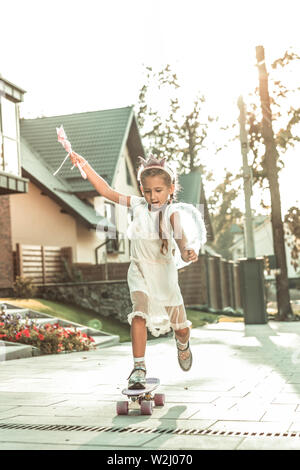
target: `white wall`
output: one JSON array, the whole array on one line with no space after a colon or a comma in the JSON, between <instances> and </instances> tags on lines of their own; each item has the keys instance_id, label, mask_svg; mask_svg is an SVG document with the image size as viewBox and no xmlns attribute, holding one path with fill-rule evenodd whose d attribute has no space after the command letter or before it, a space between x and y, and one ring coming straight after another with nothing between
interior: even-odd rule
<instances>
[{"instance_id":1,"label":"white wall","mask_svg":"<svg viewBox=\"0 0 300 470\"><path fill-rule=\"evenodd\" d=\"M75 219L71 216L61 212L61 207L49 197L41 194L41 190L31 182L29 182L28 193L21 194L10 196L11 222L13 250L16 250L16 243L31 245L62 246L71 246L73 250L73 258L76 262L76 252L77 240Z\"/></svg>"}]
</instances>

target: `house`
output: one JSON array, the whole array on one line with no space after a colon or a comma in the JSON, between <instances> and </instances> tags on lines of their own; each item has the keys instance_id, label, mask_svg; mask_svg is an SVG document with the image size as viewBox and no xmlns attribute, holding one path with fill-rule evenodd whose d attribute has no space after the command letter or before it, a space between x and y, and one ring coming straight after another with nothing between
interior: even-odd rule
<instances>
[{"instance_id":1,"label":"house","mask_svg":"<svg viewBox=\"0 0 300 470\"><path fill-rule=\"evenodd\" d=\"M121 108L67 115L20 120L21 148L23 173L29 180L28 194L24 195L18 202L11 204L13 245L20 244L63 246L72 246L73 262L79 263L123 262L129 259L129 247L124 235L127 227L128 211L126 207L112 204L99 195L89 181L82 178L77 168L71 171L71 161L66 162L56 177L53 174L67 154L57 140L56 128L62 124L74 150L85 157L98 174L102 176L111 186L122 193L140 195L136 180L137 155L145 156L132 107ZM103 227L118 238L109 241Z\"/></svg>"},{"instance_id":2,"label":"house","mask_svg":"<svg viewBox=\"0 0 300 470\"><path fill-rule=\"evenodd\" d=\"M270 216L259 215L253 218L254 226L253 230L255 249L255 256L260 257L274 255L272 227ZM232 254L232 258L234 261L245 257L246 255L244 239L244 233L242 228L236 225L231 227L231 229L235 236L233 245L229 248ZM285 245L287 262L288 278L293 278L297 277L297 273L291 263L291 250L288 244L289 242L289 237L286 231L285 236ZM274 279L274 273L266 276L269 279Z\"/></svg>"},{"instance_id":3,"label":"house","mask_svg":"<svg viewBox=\"0 0 300 470\"><path fill-rule=\"evenodd\" d=\"M116 190L127 195L141 195L137 182L136 175L138 164L138 156L145 156L133 108L128 107L65 115L19 120L18 115L17 103L23 99L24 91L5 81L6 87L11 86L10 93L2 99L14 104L16 111L16 128L15 133L17 150L15 166L12 159L5 159L6 151L11 151L12 142L8 148L5 140L7 136L3 135L4 158L6 173L1 174L1 183L7 197L0 202L0 225L9 250L6 258L1 254L2 269L9 272L8 277L1 276L2 287L11 287L13 282L12 254L18 245L36 245L66 247L72 247L73 262L97 264L111 262L129 262L130 241L125 236L131 216L130 210L124 206L116 205L99 195L89 181L82 178L77 168L71 170L71 161L66 162L57 175L52 175L66 156L66 152L57 141L56 127L63 125L74 150L85 157L96 171ZM212 230L200 173L196 171L179 177L181 189L178 200L202 205L209 235L212 239ZM10 196L18 191L18 197ZM12 123L8 120L7 128Z\"/></svg>"},{"instance_id":4,"label":"house","mask_svg":"<svg viewBox=\"0 0 300 470\"><path fill-rule=\"evenodd\" d=\"M22 177L21 170L19 127L19 103L23 101L24 97L25 91L19 87L5 79L0 74L0 248L0 288L4 288L11 287L14 281L12 239L11 220L11 203L20 197L26 196L29 182L27 178Z\"/></svg>"}]
</instances>

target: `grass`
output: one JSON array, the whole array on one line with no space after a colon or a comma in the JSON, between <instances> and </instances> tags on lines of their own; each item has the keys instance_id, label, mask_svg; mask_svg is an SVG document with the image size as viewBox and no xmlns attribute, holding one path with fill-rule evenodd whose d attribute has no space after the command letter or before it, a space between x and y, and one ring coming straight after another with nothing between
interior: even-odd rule
<instances>
[{"instance_id":1,"label":"grass","mask_svg":"<svg viewBox=\"0 0 300 470\"><path fill-rule=\"evenodd\" d=\"M101 330L108 333L119 335L121 342L131 341L129 324L124 324L115 319L102 316L90 310L75 306L37 298L27 299L1 298L0 301L5 301L20 307L26 308L50 315L64 320L77 323L86 326ZM219 321L243 321L243 318L226 316L205 312L186 309L187 317L192 323L192 328L200 327L208 323L213 323ZM152 335L148 334L149 339L153 339Z\"/></svg>"},{"instance_id":2,"label":"grass","mask_svg":"<svg viewBox=\"0 0 300 470\"><path fill-rule=\"evenodd\" d=\"M118 320L102 316L90 310L75 306L37 298L31 299L26 299L2 298L1 301L5 301L20 307L26 308L50 315L64 320L77 323L97 329L101 330L108 333L115 334L120 336L120 342L130 341L130 329L129 325L120 323Z\"/></svg>"}]
</instances>

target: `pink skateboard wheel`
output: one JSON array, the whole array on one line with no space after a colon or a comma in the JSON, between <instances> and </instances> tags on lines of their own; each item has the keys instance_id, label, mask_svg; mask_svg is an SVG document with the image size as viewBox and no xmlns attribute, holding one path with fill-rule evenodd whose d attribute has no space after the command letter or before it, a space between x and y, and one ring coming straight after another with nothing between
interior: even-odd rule
<instances>
[{"instance_id":1,"label":"pink skateboard wheel","mask_svg":"<svg viewBox=\"0 0 300 470\"><path fill-rule=\"evenodd\" d=\"M141 414L144 415L152 415L152 403L151 401L143 400L141 403Z\"/></svg>"},{"instance_id":2,"label":"pink skateboard wheel","mask_svg":"<svg viewBox=\"0 0 300 470\"><path fill-rule=\"evenodd\" d=\"M155 406L164 406L165 402L165 395L160 393L154 395L154 402Z\"/></svg>"},{"instance_id":3,"label":"pink skateboard wheel","mask_svg":"<svg viewBox=\"0 0 300 470\"><path fill-rule=\"evenodd\" d=\"M120 415L128 415L128 401L121 401L117 402L117 414Z\"/></svg>"}]
</instances>

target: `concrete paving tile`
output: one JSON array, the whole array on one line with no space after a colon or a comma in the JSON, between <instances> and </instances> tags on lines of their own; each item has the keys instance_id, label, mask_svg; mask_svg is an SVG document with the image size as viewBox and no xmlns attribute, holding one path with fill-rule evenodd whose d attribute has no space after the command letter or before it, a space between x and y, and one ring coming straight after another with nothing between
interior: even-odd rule
<instances>
[{"instance_id":1,"label":"concrete paving tile","mask_svg":"<svg viewBox=\"0 0 300 470\"><path fill-rule=\"evenodd\" d=\"M215 431L244 432L258 432L287 432L291 425L291 421L271 422L252 421L232 420L221 420L217 421L208 428Z\"/></svg>"},{"instance_id":2,"label":"concrete paving tile","mask_svg":"<svg viewBox=\"0 0 300 470\"><path fill-rule=\"evenodd\" d=\"M295 341L291 342L290 333L300 338L300 324L284 325L281 331L281 324L269 322L269 325L257 325L252 329L242 324L214 325L212 329L201 328L192 330L192 345L195 361L193 368L186 375L178 368L173 338L161 338L147 343L147 353L149 360L148 375L163 377L163 383L158 391L166 394L166 407L153 410L153 416L141 416L135 411L126 416L116 416L116 401L125 398L120 394L132 365L131 344L127 343L101 350L65 355L41 356L10 361L0 364L0 413L0 423L13 422L17 423L95 425L142 427L151 426L200 429L213 426L218 431L221 424L233 426L229 431L236 431L239 427L266 429L276 432L299 427L300 419L300 381L300 376L291 360ZM122 440L115 446L116 433L111 433L109 442L109 433L101 433L106 435L106 443L95 442L91 447L120 448L135 447L135 443ZM221 443L235 436L185 436L199 441L205 437L212 442L207 444L215 447L218 438ZM74 432L79 442L61 442L57 445L72 445L89 449L88 437L80 441L78 434ZM168 435L167 446L172 446L171 439L184 436ZM279 342L269 340L274 336L280 336ZM162 363L161 358L162 353L167 360ZM167 437L161 434L154 439Z\"/></svg>"},{"instance_id":3,"label":"concrete paving tile","mask_svg":"<svg viewBox=\"0 0 300 470\"><path fill-rule=\"evenodd\" d=\"M20 415L24 417L29 416L56 416L69 417L81 415L81 414L76 415L74 412L77 409L72 407L67 407L59 406L61 407L53 406L42 407L36 406L21 406L12 409L6 412L6 416L20 416ZM4 422L4 416L0 415L0 419ZM82 412L82 413L83 416L86 413Z\"/></svg>"},{"instance_id":4,"label":"concrete paving tile","mask_svg":"<svg viewBox=\"0 0 300 470\"><path fill-rule=\"evenodd\" d=\"M214 392L196 391L192 390L176 391L178 392L168 390L164 387L160 387L156 392L165 394L166 402L171 403L181 402L188 403L210 403L214 401L219 398L219 394Z\"/></svg>"},{"instance_id":5,"label":"concrete paving tile","mask_svg":"<svg viewBox=\"0 0 300 470\"><path fill-rule=\"evenodd\" d=\"M68 445L59 445L43 444L31 443L9 442L0 442L0 450L77 450L79 446L75 445L76 446Z\"/></svg>"},{"instance_id":6,"label":"concrete paving tile","mask_svg":"<svg viewBox=\"0 0 300 470\"><path fill-rule=\"evenodd\" d=\"M58 395L46 393L37 393L33 392L29 393L29 392L25 393L19 392L0 392L0 401L2 405L9 406L9 405L13 406L25 405L31 403L34 407L34 405L39 406L46 406L55 404L64 401L63 395Z\"/></svg>"},{"instance_id":7,"label":"concrete paving tile","mask_svg":"<svg viewBox=\"0 0 300 470\"><path fill-rule=\"evenodd\" d=\"M294 404L291 405L287 404L269 404L269 405L266 409L265 413L261 419L261 421L274 421L287 420L294 421L293 417L295 416L296 405Z\"/></svg>"},{"instance_id":8,"label":"concrete paving tile","mask_svg":"<svg viewBox=\"0 0 300 470\"><path fill-rule=\"evenodd\" d=\"M117 433L111 432L102 433L62 431L21 430L11 429L0 430L0 443L11 442L62 445L64 444L98 446L111 445L112 443L117 446L141 446L154 439L152 434L132 433Z\"/></svg>"},{"instance_id":9,"label":"concrete paving tile","mask_svg":"<svg viewBox=\"0 0 300 470\"><path fill-rule=\"evenodd\" d=\"M222 397L218 397L213 403L218 409L220 408L225 409L229 409L236 405L238 401L239 400L235 397L227 396L220 396Z\"/></svg>"},{"instance_id":10,"label":"concrete paving tile","mask_svg":"<svg viewBox=\"0 0 300 470\"><path fill-rule=\"evenodd\" d=\"M199 405L199 410L196 414L191 417L191 419L210 418L214 418L218 420L240 420L244 421L249 420L254 420L258 422L265 413L265 407L251 409L246 406L234 406L229 409L224 408L215 406L209 408L208 405Z\"/></svg>"},{"instance_id":11,"label":"concrete paving tile","mask_svg":"<svg viewBox=\"0 0 300 470\"><path fill-rule=\"evenodd\" d=\"M142 445L142 449L147 449L158 450L165 449L188 450L232 450L236 449L238 445L242 442L242 438L238 437L228 437L224 438L217 436L194 436L190 435L184 436L170 436L166 435L157 437L151 441L146 443Z\"/></svg>"},{"instance_id":12,"label":"concrete paving tile","mask_svg":"<svg viewBox=\"0 0 300 470\"><path fill-rule=\"evenodd\" d=\"M63 445L42 443L44 444L32 443L6 442L1 443L0 441L0 450L46 450L44 451L51 450L66 450L64 451L73 450L112 450L112 452L117 449L120 450L140 450L140 447L115 447L114 445L108 446L104 446L98 445L94 446L84 445L77 445L67 444Z\"/></svg>"},{"instance_id":13,"label":"concrete paving tile","mask_svg":"<svg viewBox=\"0 0 300 470\"><path fill-rule=\"evenodd\" d=\"M298 393L300 396L300 384L289 384L287 383L283 385L280 391L282 393Z\"/></svg>"},{"instance_id":14,"label":"concrete paving tile","mask_svg":"<svg viewBox=\"0 0 300 470\"><path fill-rule=\"evenodd\" d=\"M11 406L6 406L0 405L0 419L2 414L3 413L7 413L5 412L10 411L17 408L19 407L17 405L13 406L15 405Z\"/></svg>"},{"instance_id":15,"label":"concrete paving tile","mask_svg":"<svg viewBox=\"0 0 300 470\"><path fill-rule=\"evenodd\" d=\"M277 395L276 396L272 401L272 403L277 404L295 404L299 406L300 404L300 394L296 393L281 393Z\"/></svg>"},{"instance_id":16,"label":"concrete paving tile","mask_svg":"<svg viewBox=\"0 0 300 470\"><path fill-rule=\"evenodd\" d=\"M261 437L258 438L254 437L247 437L237 446L236 450L300 450L300 438L276 437L265 437L267 438Z\"/></svg>"}]
</instances>

